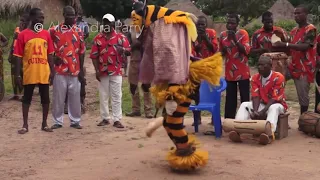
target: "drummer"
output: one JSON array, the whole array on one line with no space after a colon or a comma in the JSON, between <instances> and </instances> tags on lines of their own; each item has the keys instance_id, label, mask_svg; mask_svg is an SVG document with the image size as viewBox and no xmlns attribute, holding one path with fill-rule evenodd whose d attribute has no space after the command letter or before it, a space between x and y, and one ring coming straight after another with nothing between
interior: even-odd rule
<instances>
[{"instance_id":1,"label":"drummer","mask_svg":"<svg viewBox=\"0 0 320 180\"><path fill-rule=\"evenodd\" d=\"M284 42L286 42L288 36L286 31L280 27L274 26L273 14L271 12L267 11L262 14L262 19L263 27L259 29L252 35L251 44L252 48L251 49L251 54L260 56L264 53L271 52L281 52L284 50L279 48L274 48L272 47L271 38L273 34L277 35Z\"/></svg>"},{"instance_id":2,"label":"drummer","mask_svg":"<svg viewBox=\"0 0 320 180\"><path fill-rule=\"evenodd\" d=\"M291 36L290 41L286 42L277 42L273 44L274 47L279 48L285 48L289 49L292 57L292 60L287 68L289 69L291 78L293 79L295 84L300 106L300 112L301 114L308 111L310 99L309 94L310 84L314 82L314 76L316 64L316 37L317 29L313 24L309 24L307 20L308 10L305 6L300 5L295 8L294 12L295 20L298 26L293 29L290 34Z\"/></svg>"},{"instance_id":3,"label":"drummer","mask_svg":"<svg viewBox=\"0 0 320 180\"><path fill-rule=\"evenodd\" d=\"M285 79L283 75L278 72L272 71L272 59L268 56L260 56L258 64L258 71L260 72L251 77L251 96L252 101L248 102L243 102L240 107L236 115L235 120L247 120L251 119L256 120L265 120L271 123L271 128L273 135L276 129L278 120L278 116L286 111L288 107L285 101ZM232 130L229 134L229 138L235 142L241 142L240 134ZM267 134L263 133L260 136L259 143L265 145L270 143L270 138Z\"/></svg>"}]
</instances>

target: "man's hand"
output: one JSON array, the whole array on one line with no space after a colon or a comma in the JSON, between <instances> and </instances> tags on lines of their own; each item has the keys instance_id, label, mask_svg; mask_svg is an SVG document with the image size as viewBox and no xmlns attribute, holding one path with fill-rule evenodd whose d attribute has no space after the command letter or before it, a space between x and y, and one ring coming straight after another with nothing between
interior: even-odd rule
<instances>
[{"instance_id":1,"label":"man's hand","mask_svg":"<svg viewBox=\"0 0 320 180\"><path fill-rule=\"evenodd\" d=\"M198 27L197 32L200 38L201 37L205 37L206 36L206 32L205 29L201 28L199 28Z\"/></svg>"},{"instance_id":2,"label":"man's hand","mask_svg":"<svg viewBox=\"0 0 320 180\"><path fill-rule=\"evenodd\" d=\"M320 69L320 60L317 60L316 63L316 68L319 69Z\"/></svg>"},{"instance_id":3,"label":"man's hand","mask_svg":"<svg viewBox=\"0 0 320 180\"><path fill-rule=\"evenodd\" d=\"M96 71L96 78L100 83L101 80L100 79L101 75L99 71Z\"/></svg>"},{"instance_id":4,"label":"man's hand","mask_svg":"<svg viewBox=\"0 0 320 180\"><path fill-rule=\"evenodd\" d=\"M53 82L55 74L54 72L51 72L49 78L50 85L53 85Z\"/></svg>"},{"instance_id":5,"label":"man's hand","mask_svg":"<svg viewBox=\"0 0 320 180\"><path fill-rule=\"evenodd\" d=\"M262 120L266 119L267 115L266 111L267 113L267 110L266 109L262 109L259 113L258 111L258 119Z\"/></svg>"},{"instance_id":6,"label":"man's hand","mask_svg":"<svg viewBox=\"0 0 320 180\"><path fill-rule=\"evenodd\" d=\"M124 52L124 48L121 46L116 46L117 51L119 54L123 54Z\"/></svg>"},{"instance_id":7,"label":"man's hand","mask_svg":"<svg viewBox=\"0 0 320 180\"><path fill-rule=\"evenodd\" d=\"M8 58L8 62L11 63L12 63L12 59L13 57L11 53L10 53Z\"/></svg>"},{"instance_id":8,"label":"man's hand","mask_svg":"<svg viewBox=\"0 0 320 180\"><path fill-rule=\"evenodd\" d=\"M61 66L59 65L63 64L63 60L59 57L55 56L54 59L54 64L57 66Z\"/></svg>"},{"instance_id":9,"label":"man's hand","mask_svg":"<svg viewBox=\"0 0 320 180\"><path fill-rule=\"evenodd\" d=\"M254 111L250 114L250 118L253 120L258 119L259 115L260 114L256 111Z\"/></svg>"},{"instance_id":10,"label":"man's hand","mask_svg":"<svg viewBox=\"0 0 320 180\"><path fill-rule=\"evenodd\" d=\"M82 84L84 83L85 85L86 81L84 77L84 73L85 72L81 71L80 72L78 75L79 82Z\"/></svg>"},{"instance_id":11,"label":"man's hand","mask_svg":"<svg viewBox=\"0 0 320 180\"><path fill-rule=\"evenodd\" d=\"M237 42L237 40L236 35L234 31L229 30L228 33L228 37L235 42Z\"/></svg>"},{"instance_id":12,"label":"man's hand","mask_svg":"<svg viewBox=\"0 0 320 180\"><path fill-rule=\"evenodd\" d=\"M15 84L20 88L18 89L22 89L22 81L21 76L15 76Z\"/></svg>"},{"instance_id":13,"label":"man's hand","mask_svg":"<svg viewBox=\"0 0 320 180\"><path fill-rule=\"evenodd\" d=\"M286 47L286 43L279 41L271 45L274 47L278 48L282 48Z\"/></svg>"},{"instance_id":14,"label":"man's hand","mask_svg":"<svg viewBox=\"0 0 320 180\"><path fill-rule=\"evenodd\" d=\"M222 49L222 54L225 55L229 52L228 51L227 49L229 49L225 46L223 46Z\"/></svg>"}]
</instances>

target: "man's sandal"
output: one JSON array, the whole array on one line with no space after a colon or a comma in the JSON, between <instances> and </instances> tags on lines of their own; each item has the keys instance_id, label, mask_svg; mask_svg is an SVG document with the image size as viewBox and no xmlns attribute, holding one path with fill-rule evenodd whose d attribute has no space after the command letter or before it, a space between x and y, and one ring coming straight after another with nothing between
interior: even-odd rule
<instances>
[{"instance_id":1,"label":"man's sandal","mask_svg":"<svg viewBox=\"0 0 320 180\"><path fill-rule=\"evenodd\" d=\"M236 143L242 142L240 135L240 134L235 131L231 131L229 134L229 139L234 142L238 142Z\"/></svg>"},{"instance_id":2,"label":"man's sandal","mask_svg":"<svg viewBox=\"0 0 320 180\"><path fill-rule=\"evenodd\" d=\"M19 134L24 134L28 132L28 129L27 128L23 128L19 130L18 131Z\"/></svg>"},{"instance_id":3,"label":"man's sandal","mask_svg":"<svg viewBox=\"0 0 320 180\"><path fill-rule=\"evenodd\" d=\"M45 132L53 132L53 129L52 129L47 126L46 127L42 127L41 130Z\"/></svg>"},{"instance_id":4,"label":"man's sandal","mask_svg":"<svg viewBox=\"0 0 320 180\"><path fill-rule=\"evenodd\" d=\"M272 140L271 140L267 134L263 133L259 136L259 144L265 145L270 144Z\"/></svg>"}]
</instances>

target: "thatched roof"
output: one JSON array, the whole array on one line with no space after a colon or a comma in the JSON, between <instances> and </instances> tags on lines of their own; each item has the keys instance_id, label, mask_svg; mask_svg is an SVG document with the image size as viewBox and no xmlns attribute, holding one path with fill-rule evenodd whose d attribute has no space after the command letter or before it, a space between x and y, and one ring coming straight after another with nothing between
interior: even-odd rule
<instances>
[{"instance_id":1,"label":"thatched roof","mask_svg":"<svg viewBox=\"0 0 320 180\"><path fill-rule=\"evenodd\" d=\"M164 6L170 9L183 11L191 13L198 17L199 16L204 16L206 17L208 22L208 26L209 28L213 28L213 20L201 11L189 0L171 0Z\"/></svg>"},{"instance_id":2,"label":"thatched roof","mask_svg":"<svg viewBox=\"0 0 320 180\"><path fill-rule=\"evenodd\" d=\"M214 22L213 25L212 30L213 28L216 32L217 36L219 36L221 32L225 31L226 29L227 31L226 24L227 23L221 22Z\"/></svg>"},{"instance_id":3,"label":"thatched roof","mask_svg":"<svg viewBox=\"0 0 320 180\"><path fill-rule=\"evenodd\" d=\"M198 17L199 16L204 16L207 18L208 24L208 28L213 28L213 20L201 11L189 0L171 0L171 1L167 3L164 7L174 10L178 10L188 12L193 14ZM124 21L125 24L130 24L131 22L131 18L129 18Z\"/></svg>"},{"instance_id":4,"label":"thatched roof","mask_svg":"<svg viewBox=\"0 0 320 180\"><path fill-rule=\"evenodd\" d=\"M80 0L1 0L0 7L0 15L5 16L9 16L9 17L20 13L27 9L29 9L35 7L40 7L44 4L50 3L52 1L60 1L64 3L66 5L70 5L74 7L77 13L78 12L82 12L82 8L81 5Z\"/></svg>"},{"instance_id":5,"label":"thatched roof","mask_svg":"<svg viewBox=\"0 0 320 180\"><path fill-rule=\"evenodd\" d=\"M277 0L274 4L268 11L272 12L273 14L274 21L277 22L283 20L294 20L294 16L293 11L294 13L294 6L287 0ZM262 17L260 15L260 17L246 26L247 27L253 26L255 24L262 24L261 19L262 21Z\"/></svg>"}]
</instances>

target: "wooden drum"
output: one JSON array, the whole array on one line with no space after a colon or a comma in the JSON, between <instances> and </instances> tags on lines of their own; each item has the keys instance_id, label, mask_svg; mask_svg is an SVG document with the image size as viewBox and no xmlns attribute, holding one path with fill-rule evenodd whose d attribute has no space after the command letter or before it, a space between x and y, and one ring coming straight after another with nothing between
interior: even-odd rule
<instances>
[{"instance_id":1,"label":"wooden drum","mask_svg":"<svg viewBox=\"0 0 320 180\"><path fill-rule=\"evenodd\" d=\"M224 131L226 132L235 131L239 133L243 133L257 135L264 133L268 135L272 135L271 127L271 123L265 120L241 120L229 119L225 119L222 126Z\"/></svg>"},{"instance_id":2,"label":"wooden drum","mask_svg":"<svg viewBox=\"0 0 320 180\"><path fill-rule=\"evenodd\" d=\"M266 56L271 58L272 60L272 69L273 71L282 73L283 76L286 77L287 71L288 62L288 58L287 54L286 54L282 52L275 52L271 53L265 53L260 56Z\"/></svg>"},{"instance_id":3,"label":"wooden drum","mask_svg":"<svg viewBox=\"0 0 320 180\"><path fill-rule=\"evenodd\" d=\"M307 134L313 135L319 138L320 138L320 114L319 114L312 112L304 112L299 118L298 122L299 126L299 130Z\"/></svg>"}]
</instances>

